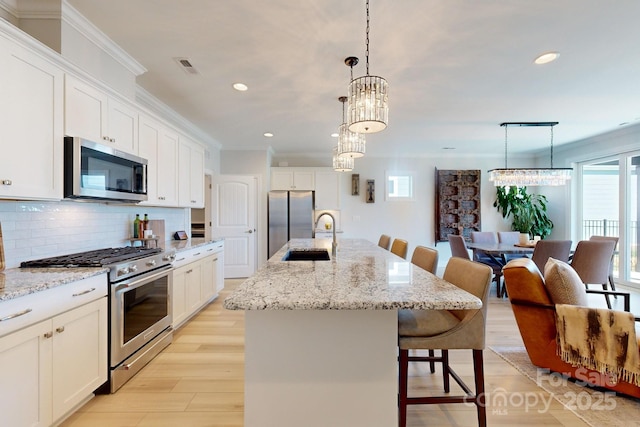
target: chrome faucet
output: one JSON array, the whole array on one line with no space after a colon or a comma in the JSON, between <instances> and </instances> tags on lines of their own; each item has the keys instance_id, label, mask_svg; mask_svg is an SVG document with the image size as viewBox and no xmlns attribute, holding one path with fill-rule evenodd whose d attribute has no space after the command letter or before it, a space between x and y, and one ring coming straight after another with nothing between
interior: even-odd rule
<instances>
[{"instance_id":1,"label":"chrome faucet","mask_svg":"<svg viewBox=\"0 0 640 427\"><path fill-rule=\"evenodd\" d=\"M332 220L332 232L333 236L332 247L332 256L336 256L337 245L336 234L336 222L335 218L331 213L327 212L322 212L317 218L314 227L314 232L317 227L320 219L320 218L325 215L330 216Z\"/></svg>"}]
</instances>

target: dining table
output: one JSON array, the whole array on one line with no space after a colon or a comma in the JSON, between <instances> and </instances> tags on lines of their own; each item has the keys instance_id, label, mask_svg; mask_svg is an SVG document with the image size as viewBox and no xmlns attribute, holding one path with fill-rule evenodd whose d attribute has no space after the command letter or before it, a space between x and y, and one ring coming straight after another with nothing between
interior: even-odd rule
<instances>
[{"instance_id":1,"label":"dining table","mask_svg":"<svg viewBox=\"0 0 640 427\"><path fill-rule=\"evenodd\" d=\"M486 255L498 264L505 265L506 263L506 255L516 255L529 256L533 254L535 248L535 244L530 244L524 245L508 243L494 243L466 242L467 249L471 249L475 252L480 252Z\"/></svg>"}]
</instances>

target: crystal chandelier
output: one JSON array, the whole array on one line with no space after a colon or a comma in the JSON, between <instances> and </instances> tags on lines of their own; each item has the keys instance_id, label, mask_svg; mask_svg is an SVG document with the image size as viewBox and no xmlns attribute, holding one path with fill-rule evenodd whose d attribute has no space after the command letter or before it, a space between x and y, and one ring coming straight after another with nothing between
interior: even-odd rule
<instances>
[{"instance_id":1,"label":"crystal chandelier","mask_svg":"<svg viewBox=\"0 0 640 427\"><path fill-rule=\"evenodd\" d=\"M366 61L366 75L355 79L353 77L353 67L357 62L357 57L355 63L348 63L349 58L344 62L351 67L351 80L348 90L349 105L348 106L348 119L349 131L360 133L373 133L381 131L387 127L388 119L388 82L382 77L369 75L369 39L370 25L369 0L366 0L366 49L365 53Z\"/></svg>"},{"instance_id":2,"label":"crystal chandelier","mask_svg":"<svg viewBox=\"0 0 640 427\"><path fill-rule=\"evenodd\" d=\"M559 122L504 122L499 125L505 127L505 168L489 170L489 179L496 186L558 186L565 185L568 180L571 179L571 168L553 168L553 128ZM508 126L546 126L550 127L551 135L551 142L550 155L551 157L550 168L507 168L507 130Z\"/></svg>"},{"instance_id":3,"label":"crystal chandelier","mask_svg":"<svg viewBox=\"0 0 640 427\"><path fill-rule=\"evenodd\" d=\"M349 171L353 170L354 166L354 158L350 157L342 157L338 156L338 146L333 147L333 167L334 171L338 171L340 172L345 171Z\"/></svg>"},{"instance_id":4,"label":"crystal chandelier","mask_svg":"<svg viewBox=\"0 0 640 427\"><path fill-rule=\"evenodd\" d=\"M366 148L365 134L357 133L350 131L345 119L345 102L347 101L347 97L342 96L337 99L343 104L343 119L342 123L339 127L338 134L338 149L337 153L339 157L343 157L358 158L364 156Z\"/></svg>"}]
</instances>

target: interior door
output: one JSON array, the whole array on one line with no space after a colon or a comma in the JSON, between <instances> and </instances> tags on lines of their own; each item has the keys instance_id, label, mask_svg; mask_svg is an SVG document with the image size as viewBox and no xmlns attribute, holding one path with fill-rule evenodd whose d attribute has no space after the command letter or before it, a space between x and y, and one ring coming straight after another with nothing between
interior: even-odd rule
<instances>
[{"instance_id":1,"label":"interior door","mask_svg":"<svg viewBox=\"0 0 640 427\"><path fill-rule=\"evenodd\" d=\"M249 176L217 175L214 179L214 183L212 191L213 235L224 238L224 278L231 278L249 277L255 272L257 256L256 250L257 246L256 219L256 178Z\"/></svg>"}]
</instances>

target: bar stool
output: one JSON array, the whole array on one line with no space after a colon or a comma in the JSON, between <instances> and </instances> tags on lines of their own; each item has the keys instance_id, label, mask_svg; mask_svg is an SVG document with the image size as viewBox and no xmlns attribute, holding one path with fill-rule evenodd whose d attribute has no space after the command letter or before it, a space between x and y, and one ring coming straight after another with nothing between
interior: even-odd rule
<instances>
[{"instance_id":1,"label":"bar stool","mask_svg":"<svg viewBox=\"0 0 640 427\"><path fill-rule=\"evenodd\" d=\"M391 241L391 237L387 235L383 234L380 237L378 242L378 246L386 250L389 250L390 245Z\"/></svg>"},{"instance_id":2,"label":"bar stool","mask_svg":"<svg viewBox=\"0 0 640 427\"><path fill-rule=\"evenodd\" d=\"M433 274L437 274L436 273L438 262L438 252L436 249L430 248L423 246L416 246L412 255L411 263Z\"/></svg>"},{"instance_id":3,"label":"bar stool","mask_svg":"<svg viewBox=\"0 0 640 427\"><path fill-rule=\"evenodd\" d=\"M482 308L471 310L398 310L399 376L399 427L406 427L407 406L417 404L465 403L472 402L476 405L478 422L481 427L486 426L486 410L484 390L483 351L485 344L485 336L488 293L492 275L491 268L482 264L453 256L447 264L443 278L453 284L471 293L482 300ZM432 361L443 362L444 392L449 394L450 386L449 380L451 376L464 391L466 395L450 396L408 397L408 363L419 361ZM450 367L448 353L448 349L471 349L473 354L475 389L475 394ZM442 357L409 356L409 349L442 350Z\"/></svg>"},{"instance_id":4,"label":"bar stool","mask_svg":"<svg viewBox=\"0 0 640 427\"><path fill-rule=\"evenodd\" d=\"M408 248L408 242L405 240L395 238L392 244L390 251L396 255L404 259L406 259Z\"/></svg>"}]
</instances>

